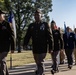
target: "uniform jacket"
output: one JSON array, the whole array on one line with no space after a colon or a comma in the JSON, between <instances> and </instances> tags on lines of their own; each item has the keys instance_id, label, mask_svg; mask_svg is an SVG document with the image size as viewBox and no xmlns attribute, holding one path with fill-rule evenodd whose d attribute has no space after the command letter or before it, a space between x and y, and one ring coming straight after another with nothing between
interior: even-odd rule
<instances>
[{"instance_id":1,"label":"uniform jacket","mask_svg":"<svg viewBox=\"0 0 76 75\"><path fill-rule=\"evenodd\" d=\"M47 51L47 40L49 45L49 50L53 49L52 48L52 37L49 26L48 25L46 22L42 22L38 23L34 22L36 23L31 23L28 28L27 32L24 39L24 45L27 45L31 36L32 40L33 50L34 53L46 53Z\"/></svg>"},{"instance_id":2,"label":"uniform jacket","mask_svg":"<svg viewBox=\"0 0 76 75\"><path fill-rule=\"evenodd\" d=\"M76 47L76 32L75 34L75 49Z\"/></svg>"},{"instance_id":3,"label":"uniform jacket","mask_svg":"<svg viewBox=\"0 0 76 75\"><path fill-rule=\"evenodd\" d=\"M15 49L14 42L14 34L8 22L4 21L1 23L0 24L0 52L8 52L10 48L11 45L11 50L14 50Z\"/></svg>"},{"instance_id":4,"label":"uniform jacket","mask_svg":"<svg viewBox=\"0 0 76 75\"><path fill-rule=\"evenodd\" d=\"M52 30L53 40L53 50L56 51L61 50L63 47L63 42L61 36L60 31L56 29L57 30Z\"/></svg>"},{"instance_id":5,"label":"uniform jacket","mask_svg":"<svg viewBox=\"0 0 76 75\"><path fill-rule=\"evenodd\" d=\"M70 37L67 37L67 33L64 33L63 36L64 45L64 49L74 49L75 41L75 34L74 33L70 33L69 36Z\"/></svg>"}]
</instances>

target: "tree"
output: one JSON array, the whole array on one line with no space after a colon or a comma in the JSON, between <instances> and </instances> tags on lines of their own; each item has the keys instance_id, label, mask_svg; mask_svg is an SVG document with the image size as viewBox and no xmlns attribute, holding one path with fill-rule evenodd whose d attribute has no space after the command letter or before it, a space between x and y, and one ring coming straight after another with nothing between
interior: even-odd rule
<instances>
[{"instance_id":1,"label":"tree","mask_svg":"<svg viewBox=\"0 0 76 75\"><path fill-rule=\"evenodd\" d=\"M17 40L18 52L21 52L21 48L20 47L22 39L24 36L25 32L28 27L29 23L33 21L33 14L35 9L40 8L44 14L45 17L43 18L45 21L49 21L48 11L49 12L53 11L52 10L51 6L52 8L52 0L11 0L11 2L8 0L3 0L5 1L5 5L8 11L9 10L10 12L10 5L12 10L13 10L15 17L16 22L17 36Z\"/></svg>"},{"instance_id":2,"label":"tree","mask_svg":"<svg viewBox=\"0 0 76 75\"><path fill-rule=\"evenodd\" d=\"M5 10L4 1L5 0L0 0L0 10Z\"/></svg>"}]
</instances>

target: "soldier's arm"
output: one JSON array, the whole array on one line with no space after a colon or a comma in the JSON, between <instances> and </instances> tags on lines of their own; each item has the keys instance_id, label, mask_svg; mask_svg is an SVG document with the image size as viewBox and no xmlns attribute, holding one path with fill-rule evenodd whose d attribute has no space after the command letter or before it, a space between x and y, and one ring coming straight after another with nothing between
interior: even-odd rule
<instances>
[{"instance_id":1,"label":"soldier's arm","mask_svg":"<svg viewBox=\"0 0 76 75\"><path fill-rule=\"evenodd\" d=\"M11 52L13 53L15 49L16 45L15 47L15 41L13 28L11 27L9 23L7 23L7 26L10 39L11 43Z\"/></svg>"},{"instance_id":2,"label":"soldier's arm","mask_svg":"<svg viewBox=\"0 0 76 75\"><path fill-rule=\"evenodd\" d=\"M63 49L63 40L60 32L59 31L59 35L60 45L60 49Z\"/></svg>"},{"instance_id":3,"label":"soldier's arm","mask_svg":"<svg viewBox=\"0 0 76 75\"><path fill-rule=\"evenodd\" d=\"M53 48L52 44L53 46L53 40L52 33L48 24L47 22L47 28L46 26L47 30L46 28L47 32L47 38L49 46L49 52L52 51L52 46Z\"/></svg>"},{"instance_id":4,"label":"soldier's arm","mask_svg":"<svg viewBox=\"0 0 76 75\"><path fill-rule=\"evenodd\" d=\"M26 35L25 35L23 43L23 47L26 47L28 43L31 36L31 26L30 24L27 30Z\"/></svg>"}]
</instances>

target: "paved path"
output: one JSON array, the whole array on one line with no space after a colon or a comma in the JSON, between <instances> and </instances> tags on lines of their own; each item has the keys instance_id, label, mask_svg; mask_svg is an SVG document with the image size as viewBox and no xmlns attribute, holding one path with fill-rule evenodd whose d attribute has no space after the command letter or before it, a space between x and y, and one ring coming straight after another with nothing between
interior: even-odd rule
<instances>
[{"instance_id":1,"label":"paved path","mask_svg":"<svg viewBox=\"0 0 76 75\"><path fill-rule=\"evenodd\" d=\"M29 64L17 67L12 67L14 68L10 69L9 70L10 75L35 75L34 70L35 72L35 67L36 67L35 63L31 63L33 64ZM65 65L59 65L59 72L54 75L76 75L76 66L74 64L73 67L70 71L67 67L67 64L63 64ZM51 60L47 60L49 61L45 61L45 75L52 75L50 71L51 69L51 62L50 64Z\"/></svg>"}]
</instances>

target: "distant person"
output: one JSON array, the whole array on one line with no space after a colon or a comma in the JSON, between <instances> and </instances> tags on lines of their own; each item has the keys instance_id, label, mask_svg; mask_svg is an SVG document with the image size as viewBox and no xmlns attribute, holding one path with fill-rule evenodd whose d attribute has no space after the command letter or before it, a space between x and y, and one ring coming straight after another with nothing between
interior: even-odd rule
<instances>
[{"instance_id":1,"label":"distant person","mask_svg":"<svg viewBox=\"0 0 76 75\"><path fill-rule=\"evenodd\" d=\"M24 47L25 49L28 43L30 38L32 39L33 50L32 50L35 62L37 66L36 75L45 75L44 72L44 58L46 57L47 49L47 44L49 44L49 50L52 50L52 37L48 23L42 21L42 12L38 9L37 9L34 14L35 22L31 23L28 28L28 29L24 38Z\"/></svg>"},{"instance_id":2,"label":"distant person","mask_svg":"<svg viewBox=\"0 0 76 75\"><path fill-rule=\"evenodd\" d=\"M59 72L58 66L59 62L58 60L59 60L58 56L61 49L62 51L63 45L63 43L60 32L57 28L56 23L53 19L51 22L51 26L53 39L53 50L51 51L52 59L53 63L51 73L53 74L57 72Z\"/></svg>"},{"instance_id":3,"label":"distant person","mask_svg":"<svg viewBox=\"0 0 76 75\"><path fill-rule=\"evenodd\" d=\"M66 56L67 56L68 66L69 69L71 69L73 64L73 53L74 49L75 37L74 33L73 33L69 27L66 28L66 33L63 34L64 47Z\"/></svg>"},{"instance_id":4,"label":"distant person","mask_svg":"<svg viewBox=\"0 0 76 75\"><path fill-rule=\"evenodd\" d=\"M74 29L75 37L75 47L74 52L75 64L76 66L76 28Z\"/></svg>"},{"instance_id":5,"label":"distant person","mask_svg":"<svg viewBox=\"0 0 76 75\"><path fill-rule=\"evenodd\" d=\"M60 63L58 64L64 64L65 62L64 63L65 58L65 55L64 50L60 50ZM60 26L58 29L60 32L61 33L61 37L63 38L63 31L62 33ZM64 39L62 39L62 40L63 40Z\"/></svg>"},{"instance_id":6,"label":"distant person","mask_svg":"<svg viewBox=\"0 0 76 75\"><path fill-rule=\"evenodd\" d=\"M9 75L6 63L6 58L8 54L10 47L11 44L11 52L13 53L15 49L14 44L14 34L11 28L9 23L5 20L4 12L0 10L0 75Z\"/></svg>"}]
</instances>

